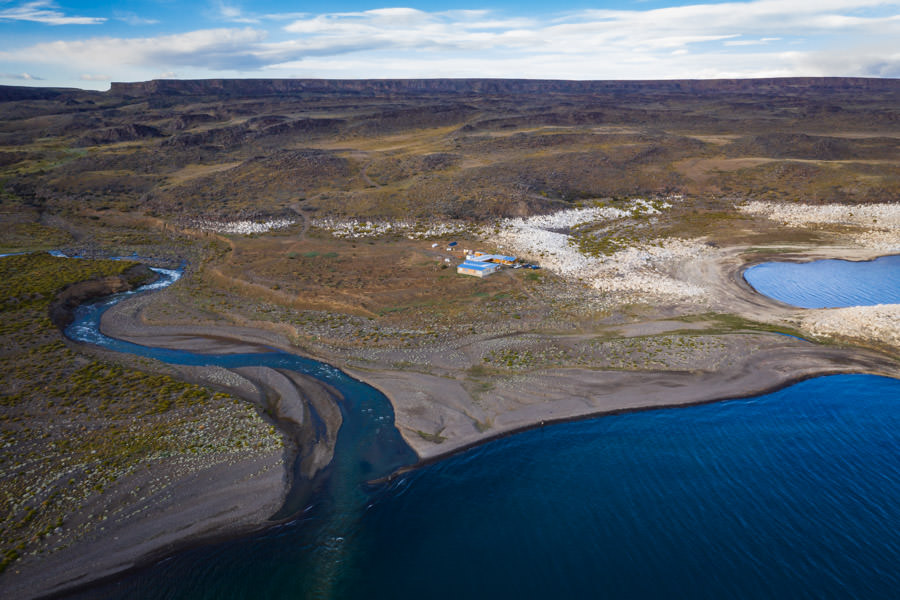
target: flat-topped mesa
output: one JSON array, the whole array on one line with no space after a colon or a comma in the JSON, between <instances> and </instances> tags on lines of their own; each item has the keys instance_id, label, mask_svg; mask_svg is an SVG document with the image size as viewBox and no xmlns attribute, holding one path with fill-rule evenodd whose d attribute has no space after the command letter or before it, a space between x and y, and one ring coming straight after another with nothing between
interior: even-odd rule
<instances>
[{"instance_id":1,"label":"flat-topped mesa","mask_svg":"<svg viewBox=\"0 0 900 600\"><path fill-rule=\"evenodd\" d=\"M374 96L397 94L530 94L591 94L650 93L703 95L725 93L773 94L793 95L811 91L826 92L900 92L900 79L825 77L799 77L793 78L741 79L584 81L566 80L504 79L266 79L155 80L143 82L112 82L109 94L124 96L183 95L253 96L264 95L339 93L351 95Z\"/></svg>"}]
</instances>

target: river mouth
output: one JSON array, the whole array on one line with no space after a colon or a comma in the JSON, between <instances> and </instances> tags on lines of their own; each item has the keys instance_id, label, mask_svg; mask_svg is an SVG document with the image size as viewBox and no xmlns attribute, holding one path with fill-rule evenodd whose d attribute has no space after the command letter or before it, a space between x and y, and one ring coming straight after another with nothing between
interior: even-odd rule
<instances>
[{"instance_id":1,"label":"river mouth","mask_svg":"<svg viewBox=\"0 0 900 600\"><path fill-rule=\"evenodd\" d=\"M608 416L529 431L492 442L410 472L356 497L363 507L314 505L295 521L243 539L188 551L79 598L193 599L244 598L516 598L579 597L638 598L891 597L899 584L900 539L894 526L900 517L900 465L894 449L900 445L900 380L867 375L839 375L811 379L769 395L704 405Z\"/></svg>"},{"instance_id":2,"label":"river mouth","mask_svg":"<svg viewBox=\"0 0 900 600\"><path fill-rule=\"evenodd\" d=\"M827 259L801 263L793 262L767 262L751 266L743 272L744 280L758 293L795 307L814 309L900 303L900 255L890 255L867 261L851 261L835 259Z\"/></svg>"},{"instance_id":3,"label":"river mouth","mask_svg":"<svg viewBox=\"0 0 900 600\"><path fill-rule=\"evenodd\" d=\"M327 364L274 349L260 346L253 352L211 354L138 344L110 337L101 332L100 323L104 313L113 306L135 295L155 291L171 285L181 277L182 269L153 268L160 275L157 280L134 291L119 293L75 308L73 321L65 329L66 336L75 341L95 345L108 350L150 358L171 364L204 367L220 367L238 373L243 370L266 369L277 376L281 373L294 377L305 377L317 381L340 413L337 432L329 432L326 422L310 402L304 406L303 424L277 417L277 399L263 399L263 411L275 416L276 423L297 443L298 449L291 467L291 484L281 508L271 519L295 527L308 521L313 513L326 523L341 522L335 515L352 515L366 505L364 498L371 490L367 482L374 479L385 479L402 468L415 464L418 458L394 426L393 408L387 398L379 391ZM329 435L337 437L331 440L333 451L328 462L314 469L315 474L308 477L310 452L317 450L316 445L327 443Z\"/></svg>"},{"instance_id":4,"label":"river mouth","mask_svg":"<svg viewBox=\"0 0 900 600\"><path fill-rule=\"evenodd\" d=\"M618 415L533 430L491 442L372 487L364 486L388 465L380 439L349 429L338 438L345 443L307 504L292 519L254 535L184 551L154 565L71 596L78 598L422 598L541 598L562 594L578 597L653 598L691 593L694 597L752 597L746 590L760 590L759 597L850 595L886 598L900 583L891 566L900 560L893 524L899 520L900 488L881 481L900 482L900 469L892 449L900 446L900 427L895 406L900 397L897 380L864 375L817 378L766 396L701 406ZM365 386L327 365L309 360L309 373L338 387L349 402L341 411L373 415ZM239 369L245 360L266 360L273 369L287 366L270 355L185 355ZM394 424L376 414L369 422L371 432Z\"/></svg>"}]
</instances>

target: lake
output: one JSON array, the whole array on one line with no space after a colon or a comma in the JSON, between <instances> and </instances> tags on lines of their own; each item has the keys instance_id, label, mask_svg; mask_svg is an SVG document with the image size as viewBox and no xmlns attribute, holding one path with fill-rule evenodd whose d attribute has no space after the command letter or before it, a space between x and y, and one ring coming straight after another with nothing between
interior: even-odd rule
<instances>
[{"instance_id":1,"label":"lake","mask_svg":"<svg viewBox=\"0 0 900 600\"><path fill-rule=\"evenodd\" d=\"M763 396L704 405L615 415L536 429L494 441L372 487L366 480L410 460L406 446L398 441L389 402L375 390L324 364L283 354L212 356L152 349L102 338L95 330L98 317L82 314L69 331L72 335L117 349L175 362L229 366L259 363L316 374L343 390L348 399L334 464L308 504L296 506L296 518L259 534L184 551L161 562L70 597L139 599L306 598L676 598L894 598L900 582L900 380L866 375L845 375L815 378Z\"/></svg>"},{"instance_id":2,"label":"lake","mask_svg":"<svg viewBox=\"0 0 900 600\"><path fill-rule=\"evenodd\" d=\"M863 374L816 378L765 396L698 406L626 414L546 427L498 440L402 476L389 484L366 490L358 481L358 503L314 504L301 519L261 535L186 552L83 597L160 599L283 598L674 598L895 598L900 582L900 381Z\"/></svg>"},{"instance_id":3,"label":"lake","mask_svg":"<svg viewBox=\"0 0 900 600\"><path fill-rule=\"evenodd\" d=\"M744 279L758 292L787 304L803 308L828 308L867 305L900 303L900 255L881 257L871 261L858 262L830 259L802 263L786 262L768 262L752 266L744 271Z\"/></svg>"}]
</instances>

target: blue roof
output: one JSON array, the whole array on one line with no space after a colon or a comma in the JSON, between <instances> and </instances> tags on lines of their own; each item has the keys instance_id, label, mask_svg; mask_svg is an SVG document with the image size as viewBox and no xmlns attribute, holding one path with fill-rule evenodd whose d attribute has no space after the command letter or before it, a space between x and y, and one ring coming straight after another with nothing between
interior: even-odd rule
<instances>
[{"instance_id":1,"label":"blue roof","mask_svg":"<svg viewBox=\"0 0 900 600\"><path fill-rule=\"evenodd\" d=\"M495 268L496 266L489 263L477 262L472 262L466 261L457 266L460 268L464 268L482 271L488 269Z\"/></svg>"}]
</instances>

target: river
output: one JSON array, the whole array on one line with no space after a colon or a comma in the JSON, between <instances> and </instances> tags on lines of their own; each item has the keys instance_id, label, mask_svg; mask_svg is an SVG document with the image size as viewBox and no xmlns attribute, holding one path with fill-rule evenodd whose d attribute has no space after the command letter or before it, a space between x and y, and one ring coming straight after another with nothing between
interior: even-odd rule
<instances>
[{"instance_id":1,"label":"river","mask_svg":"<svg viewBox=\"0 0 900 600\"><path fill-rule=\"evenodd\" d=\"M699 598L893 598L900 587L900 398L900 380L864 375L823 376L760 397L698 406L616 415L542 428L497 440L372 487L364 481L399 463L404 453L399 445L381 462L379 444L396 436L389 404L379 393L326 365L283 354L209 356L144 348L96 336L96 317L79 316L69 333L119 351L135 352L173 362L234 366L260 360L314 374L343 389L345 418L327 485L293 520L253 536L185 551L147 568L73 596L79 598L285 598Z\"/></svg>"}]
</instances>

